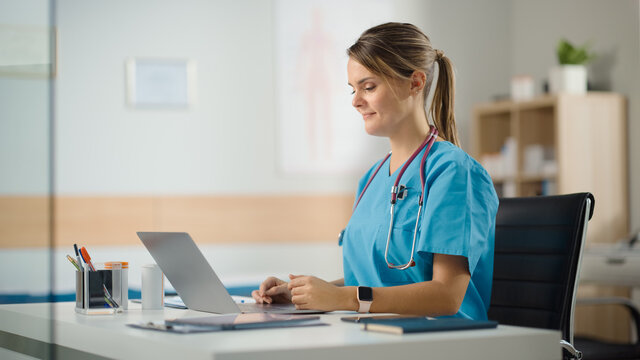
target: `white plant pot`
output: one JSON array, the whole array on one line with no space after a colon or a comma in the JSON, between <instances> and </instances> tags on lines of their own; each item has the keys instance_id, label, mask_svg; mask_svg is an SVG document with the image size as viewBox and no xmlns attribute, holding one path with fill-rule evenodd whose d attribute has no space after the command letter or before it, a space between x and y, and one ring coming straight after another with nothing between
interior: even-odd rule
<instances>
[{"instance_id":1,"label":"white plant pot","mask_svg":"<svg viewBox=\"0 0 640 360\"><path fill-rule=\"evenodd\" d=\"M549 88L550 92L555 94L562 93L585 94L587 90L587 71L585 65L562 65L550 69L549 78Z\"/></svg>"}]
</instances>

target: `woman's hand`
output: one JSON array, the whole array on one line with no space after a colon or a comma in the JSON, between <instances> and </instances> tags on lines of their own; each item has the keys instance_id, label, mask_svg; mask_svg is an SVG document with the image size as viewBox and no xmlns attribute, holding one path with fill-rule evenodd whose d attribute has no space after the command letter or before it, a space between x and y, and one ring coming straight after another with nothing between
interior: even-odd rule
<instances>
[{"instance_id":1,"label":"woman's hand","mask_svg":"<svg viewBox=\"0 0 640 360\"><path fill-rule=\"evenodd\" d=\"M343 310L352 310L354 300L356 302L354 288L344 287L340 287L313 276L289 275L290 279L288 286L291 296L291 302L296 305L296 309L309 309L326 311Z\"/></svg>"},{"instance_id":2,"label":"woman's hand","mask_svg":"<svg viewBox=\"0 0 640 360\"><path fill-rule=\"evenodd\" d=\"M284 303L291 303L292 296L288 287L288 283L275 277L268 277L260 286L259 290L253 290L252 295L253 299L259 304Z\"/></svg>"}]
</instances>

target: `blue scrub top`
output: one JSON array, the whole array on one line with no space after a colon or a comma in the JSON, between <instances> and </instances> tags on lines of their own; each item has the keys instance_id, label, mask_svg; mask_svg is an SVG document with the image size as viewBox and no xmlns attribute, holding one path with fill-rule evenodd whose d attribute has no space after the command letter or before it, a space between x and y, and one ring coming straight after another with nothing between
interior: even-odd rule
<instances>
[{"instance_id":1,"label":"blue scrub top","mask_svg":"<svg viewBox=\"0 0 640 360\"><path fill-rule=\"evenodd\" d=\"M426 175L425 200L416 238L415 266L405 270L390 269L386 264L384 256L390 217L390 190L401 168L389 176L389 159L382 167L371 183L351 217L342 239L345 286L361 286L380 287L402 285L432 280L433 271L433 254L459 255L467 258L471 277L463 302L456 316L478 320L486 319L490 302L493 267L495 223L498 201L491 178L481 165L458 147L447 141L434 142L427 159L425 169ZM419 173L423 149L406 170L400 182L408 188L407 197L396 202L395 217L389 249L389 261L394 264L404 264L409 261L418 207L421 183ZM379 164L381 159L360 179L356 199Z\"/></svg>"}]
</instances>

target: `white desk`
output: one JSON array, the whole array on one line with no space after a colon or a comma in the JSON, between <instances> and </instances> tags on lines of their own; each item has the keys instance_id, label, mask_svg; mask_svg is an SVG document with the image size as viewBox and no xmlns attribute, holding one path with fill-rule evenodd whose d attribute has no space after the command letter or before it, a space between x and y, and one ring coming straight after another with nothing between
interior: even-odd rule
<instances>
[{"instance_id":1,"label":"white desk","mask_svg":"<svg viewBox=\"0 0 640 360\"><path fill-rule=\"evenodd\" d=\"M124 314L101 316L87 316L74 313L74 303L57 303L53 304L16 304L0 306L0 345L14 351L29 353L25 350L51 343L54 349L66 359L76 358L161 359L305 359L424 359L460 359L464 358L485 359L561 359L560 334L555 331L508 326L503 326L493 329L398 335L362 331L359 325L340 321L341 314L328 314L321 317L330 326L233 331L183 335L136 329L124 325L130 323L194 315L203 316L208 314L168 308L156 311L141 311L138 304L131 304L129 311Z\"/></svg>"}]
</instances>

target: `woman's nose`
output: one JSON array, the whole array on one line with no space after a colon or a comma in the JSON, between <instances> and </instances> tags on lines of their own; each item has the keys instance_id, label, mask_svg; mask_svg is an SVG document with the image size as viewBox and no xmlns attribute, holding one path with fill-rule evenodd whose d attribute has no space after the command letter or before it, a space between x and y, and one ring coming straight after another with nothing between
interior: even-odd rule
<instances>
[{"instance_id":1,"label":"woman's nose","mask_svg":"<svg viewBox=\"0 0 640 360\"><path fill-rule=\"evenodd\" d=\"M364 102L362 98L358 92L354 93L352 101L352 106L355 108L357 108L363 104Z\"/></svg>"}]
</instances>

